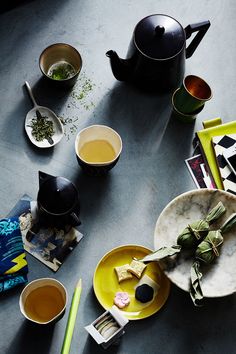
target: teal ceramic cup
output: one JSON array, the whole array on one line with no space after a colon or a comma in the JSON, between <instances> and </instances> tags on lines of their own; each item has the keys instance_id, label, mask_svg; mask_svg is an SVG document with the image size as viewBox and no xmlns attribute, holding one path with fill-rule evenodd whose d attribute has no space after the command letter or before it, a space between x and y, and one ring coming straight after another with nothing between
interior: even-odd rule
<instances>
[{"instance_id":1,"label":"teal ceramic cup","mask_svg":"<svg viewBox=\"0 0 236 354\"><path fill-rule=\"evenodd\" d=\"M174 94L174 105L176 109L180 112L184 114L191 114L195 112L201 108L208 101L212 98L212 92L210 86L201 78L197 76L193 75L189 75L184 78L182 85Z\"/></svg>"}]
</instances>

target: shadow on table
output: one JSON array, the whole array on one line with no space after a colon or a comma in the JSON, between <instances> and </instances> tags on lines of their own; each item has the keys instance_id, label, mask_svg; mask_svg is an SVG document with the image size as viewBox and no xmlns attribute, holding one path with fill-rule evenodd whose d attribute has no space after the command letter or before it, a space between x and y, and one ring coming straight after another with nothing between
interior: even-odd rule
<instances>
[{"instance_id":1,"label":"shadow on table","mask_svg":"<svg viewBox=\"0 0 236 354\"><path fill-rule=\"evenodd\" d=\"M105 102L99 102L102 108L104 123L116 129L120 133L125 144L134 142L140 144L139 146L145 145L146 148L154 142L161 141L164 132L170 116L171 106L171 92L162 94L155 92L149 92L143 91L128 84L117 82L111 90ZM95 114L101 110L99 106L95 110Z\"/></svg>"},{"instance_id":2,"label":"shadow on table","mask_svg":"<svg viewBox=\"0 0 236 354\"><path fill-rule=\"evenodd\" d=\"M120 341L122 341L122 337L120 340L118 338L118 342L112 345L108 348L106 350L97 344L93 338L89 336L87 340L84 348L82 353L85 354L92 354L90 353L102 354L106 353L107 354L115 354L120 352L121 353L119 345Z\"/></svg>"},{"instance_id":3,"label":"shadow on table","mask_svg":"<svg viewBox=\"0 0 236 354\"><path fill-rule=\"evenodd\" d=\"M179 353L230 353L234 342L234 339L232 335L231 328L235 328L236 320L231 317L236 308L236 294L231 295L219 298L205 298L203 307L196 307L194 306L188 293L181 290L176 286L172 284L172 288L165 312L162 320L165 321L165 331L173 335L173 341L169 343L166 348L166 352ZM159 344L160 339L156 338L156 345Z\"/></svg>"},{"instance_id":4,"label":"shadow on table","mask_svg":"<svg viewBox=\"0 0 236 354\"><path fill-rule=\"evenodd\" d=\"M8 349L5 353L8 354L49 354L54 330L54 325L48 326L42 326L31 323L29 321L25 320L22 325Z\"/></svg>"},{"instance_id":5,"label":"shadow on table","mask_svg":"<svg viewBox=\"0 0 236 354\"><path fill-rule=\"evenodd\" d=\"M193 133L195 128L195 121L188 123L183 122L177 119L173 113L172 111L170 114L170 118L164 134L162 143L161 147L166 148L164 147L170 148L171 145L173 148L172 152L175 154L175 153L179 153L180 150L184 154L192 148ZM179 148L177 149L173 149L177 147Z\"/></svg>"},{"instance_id":6,"label":"shadow on table","mask_svg":"<svg viewBox=\"0 0 236 354\"><path fill-rule=\"evenodd\" d=\"M2 2L1 0L0 9L0 13L2 13L10 10L16 7L21 6L30 2L35 1L33 0L20 0L22 1L16 0L3 0Z\"/></svg>"},{"instance_id":7,"label":"shadow on table","mask_svg":"<svg viewBox=\"0 0 236 354\"><path fill-rule=\"evenodd\" d=\"M82 214L82 218L83 220L83 215L92 218L96 215L101 208L103 203L107 200L111 191L112 175L111 173L105 174L107 175L97 177L95 176L91 176L87 174L78 167L78 171L73 178L74 183L78 187L80 200L82 206L81 210Z\"/></svg>"},{"instance_id":8,"label":"shadow on table","mask_svg":"<svg viewBox=\"0 0 236 354\"><path fill-rule=\"evenodd\" d=\"M33 94L38 105L46 106L47 107L53 111L58 115L64 106L66 101L67 101L68 97L73 89L73 87L69 88L64 88L66 89L56 87L53 82L51 82L42 76L34 85L32 89ZM28 95L26 91L25 89L25 95ZM30 100L29 95L28 98Z\"/></svg>"}]
</instances>

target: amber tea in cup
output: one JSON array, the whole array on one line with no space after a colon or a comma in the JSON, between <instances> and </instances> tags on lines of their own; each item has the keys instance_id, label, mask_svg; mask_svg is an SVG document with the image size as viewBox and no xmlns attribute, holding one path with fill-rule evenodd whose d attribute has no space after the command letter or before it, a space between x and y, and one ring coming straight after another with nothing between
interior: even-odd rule
<instances>
[{"instance_id":1,"label":"amber tea in cup","mask_svg":"<svg viewBox=\"0 0 236 354\"><path fill-rule=\"evenodd\" d=\"M75 142L75 150L78 162L82 168L88 173L92 175L101 175L107 172L113 167L114 167L118 160L121 153L122 147L122 141L120 135L116 131L109 127L104 125L92 125L80 131L77 135Z\"/></svg>"},{"instance_id":2,"label":"amber tea in cup","mask_svg":"<svg viewBox=\"0 0 236 354\"><path fill-rule=\"evenodd\" d=\"M42 324L47 324L59 320L63 315L65 311L67 296L66 290L62 284L54 279L48 278L36 279L38 280L33 281L26 286L22 292L20 298L20 307L21 311L26 318L35 323Z\"/></svg>"},{"instance_id":3,"label":"amber tea in cup","mask_svg":"<svg viewBox=\"0 0 236 354\"><path fill-rule=\"evenodd\" d=\"M79 151L80 156L87 162L90 163L107 162L112 160L117 156L113 147L107 140L101 140L103 139L99 140L93 140L88 142L83 145Z\"/></svg>"}]
</instances>

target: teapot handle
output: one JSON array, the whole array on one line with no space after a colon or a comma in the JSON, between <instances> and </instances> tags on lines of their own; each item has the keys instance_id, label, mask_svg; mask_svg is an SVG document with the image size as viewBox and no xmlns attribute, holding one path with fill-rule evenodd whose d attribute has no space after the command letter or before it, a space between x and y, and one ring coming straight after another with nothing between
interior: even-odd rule
<instances>
[{"instance_id":1,"label":"teapot handle","mask_svg":"<svg viewBox=\"0 0 236 354\"><path fill-rule=\"evenodd\" d=\"M81 223L81 221L80 221L78 216L77 216L75 212L72 212L70 215L74 226L79 226Z\"/></svg>"},{"instance_id":2,"label":"teapot handle","mask_svg":"<svg viewBox=\"0 0 236 354\"><path fill-rule=\"evenodd\" d=\"M206 20L208 21L200 22L202 23L192 24L188 25L185 29L186 39L190 38L193 32L198 32L193 39L189 45L186 49L186 58L187 58L191 57L209 28L210 26L210 21Z\"/></svg>"}]
</instances>

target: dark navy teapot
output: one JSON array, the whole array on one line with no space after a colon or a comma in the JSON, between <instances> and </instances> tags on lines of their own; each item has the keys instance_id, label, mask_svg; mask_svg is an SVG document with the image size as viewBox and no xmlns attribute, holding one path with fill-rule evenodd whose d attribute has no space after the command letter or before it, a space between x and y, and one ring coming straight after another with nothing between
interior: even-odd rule
<instances>
[{"instance_id":1,"label":"dark navy teapot","mask_svg":"<svg viewBox=\"0 0 236 354\"><path fill-rule=\"evenodd\" d=\"M161 14L156 14L145 17L135 27L132 39L129 48L126 59L121 59L114 50L109 50L106 54L110 59L111 67L116 80L132 82L146 89L156 89L159 91L177 88L183 78L185 70L185 59L191 57L210 26L210 21L205 21L200 23L189 25L184 29L178 21L169 16ZM195 32L197 33L186 49L186 40Z\"/></svg>"},{"instance_id":2,"label":"dark navy teapot","mask_svg":"<svg viewBox=\"0 0 236 354\"><path fill-rule=\"evenodd\" d=\"M59 227L64 227L67 225L76 226L80 224L79 216L80 212L80 207L78 191L74 184L66 178L62 177L55 177L40 171L39 172L39 189L37 199L39 218L41 224Z\"/></svg>"}]
</instances>

